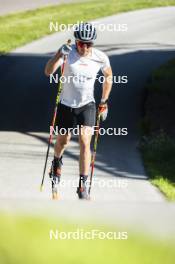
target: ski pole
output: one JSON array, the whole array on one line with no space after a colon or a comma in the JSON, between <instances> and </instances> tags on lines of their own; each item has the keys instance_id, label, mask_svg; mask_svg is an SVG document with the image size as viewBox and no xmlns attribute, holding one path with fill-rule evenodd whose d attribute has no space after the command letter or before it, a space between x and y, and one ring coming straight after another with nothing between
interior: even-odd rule
<instances>
[{"instance_id":1,"label":"ski pole","mask_svg":"<svg viewBox=\"0 0 175 264\"><path fill-rule=\"evenodd\" d=\"M57 93L55 105L53 117L51 125L52 129L48 140L48 145L46 155L44 167L42 179L40 187L40 191L44 190L43 189L43 187L45 176L45 175L47 164L49 153L50 148L53 138L53 129L55 125L55 122L57 114L57 110L60 99L60 95L62 90L62 83L60 80L58 87L58 91ZM65 56L64 55L64 60L63 64L61 68L61 78L64 74L64 70L67 57ZM71 41L70 38L67 42L67 45L70 45Z\"/></svg>"},{"instance_id":2,"label":"ski pole","mask_svg":"<svg viewBox=\"0 0 175 264\"><path fill-rule=\"evenodd\" d=\"M94 171L95 160L96 156L97 144L99 135L100 121L101 114L99 110L98 111L97 118L96 127L97 127L95 135L94 142L93 151L91 161L91 171L90 178L89 189L88 193L89 191L89 197L90 195L91 188L92 184L92 180Z\"/></svg>"}]
</instances>

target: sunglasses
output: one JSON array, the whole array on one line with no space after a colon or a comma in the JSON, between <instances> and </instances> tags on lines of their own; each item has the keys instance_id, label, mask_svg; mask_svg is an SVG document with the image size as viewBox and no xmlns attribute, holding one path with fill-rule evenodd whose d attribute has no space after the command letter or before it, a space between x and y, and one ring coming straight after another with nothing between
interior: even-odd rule
<instances>
[{"instance_id":1,"label":"sunglasses","mask_svg":"<svg viewBox=\"0 0 175 264\"><path fill-rule=\"evenodd\" d=\"M88 48L92 47L94 43L92 42L86 42L88 43L85 42L79 41L77 42L79 47L82 48L85 44L87 47Z\"/></svg>"}]
</instances>

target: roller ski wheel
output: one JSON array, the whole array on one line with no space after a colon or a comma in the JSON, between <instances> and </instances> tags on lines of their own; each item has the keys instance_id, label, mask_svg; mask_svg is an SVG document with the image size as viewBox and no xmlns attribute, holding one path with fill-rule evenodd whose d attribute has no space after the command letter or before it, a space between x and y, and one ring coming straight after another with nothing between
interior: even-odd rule
<instances>
[{"instance_id":1,"label":"roller ski wheel","mask_svg":"<svg viewBox=\"0 0 175 264\"><path fill-rule=\"evenodd\" d=\"M52 200L58 200L60 197L58 191L58 180L57 179L53 179L52 182Z\"/></svg>"}]
</instances>

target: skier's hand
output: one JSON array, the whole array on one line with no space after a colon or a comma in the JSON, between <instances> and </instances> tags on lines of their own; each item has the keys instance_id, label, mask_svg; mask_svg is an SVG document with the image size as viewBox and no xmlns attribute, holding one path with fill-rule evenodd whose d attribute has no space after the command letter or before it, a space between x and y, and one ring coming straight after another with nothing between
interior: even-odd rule
<instances>
[{"instance_id":1,"label":"skier's hand","mask_svg":"<svg viewBox=\"0 0 175 264\"><path fill-rule=\"evenodd\" d=\"M107 103L103 103L101 102L98 107L98 110L102 121L105 121L107 117L108 113L108 107Z\"/></svg>"},{"instance_id":2,"label":"skier's hand","mask_svg":"<svg viewBox=\"0 0 175 264\"><path fill-rule=\"evenodd\" d=\"M70 51L72 50L71 46L67 44L65 44L61 46L59 50L59 52L61 55L62 56L68 56Z\"/></svg>"}]
</instances>

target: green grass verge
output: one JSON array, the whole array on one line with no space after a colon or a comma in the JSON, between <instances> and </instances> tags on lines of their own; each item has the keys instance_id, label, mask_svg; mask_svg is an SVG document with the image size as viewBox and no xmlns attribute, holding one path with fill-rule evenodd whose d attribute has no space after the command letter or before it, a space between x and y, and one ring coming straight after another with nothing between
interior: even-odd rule
<instances>
[{"instance_id":1,"label":"green grass verge","mask_svg":"<svg viewBox=\"0 0 175 264\"><path fill-rule=\"evenodd\" d=\"M0 17L0 53L4 53L9 51L15 48L42 37L51 33L49 30L49 22L51 21L58 22L58 24L63 24L74 23L81 20L85 21L96 18L103 17L117 13L132 10L144 8L149 8L153 7L175 5L175 0L117 0L119 1L113 0L109 1L103 0L97 0L93 1L73 4L65 4L47 7L34 10Z\"/></svg>"},{"instance_id":2,"label":"green grass verge","mask_svg":"<svg viewBox=\"0 0 175 264\"><path fill-rule=\"evenodd\" d=\"M150 177L152 183L160 189L162 193L164 193L169 200L175 201L175 141L163 133L158 133L160 134L149 136L143 144L142 142L142 148L141 146L144 161L147 172Z\"/></svg>"},{"instance_id":3,"label":"green grass verge","mask_svg":"<svg viewBox=\"0 0 175 264\"><path fill-rule=\"evenodd\" d=\"M97 239L93 240L49 240L49 233L50 229L64 232L75 231L80 226L63 222L31 217L22 217L11 215L1 215L0 220L0 264L28 264L35 263L46 264L50 263L73 264L99 264L113 263L132 264L152 264L173 264L175 257L175 252L173 249L174 241L167 241L163 240L159 241L155 241L138 235L128 234L128 240L101 240ZM97 229L106 232L112 229L104 227L90 226L86 227L82 226L84 231L89 231L93 229Z\"/></svg>"},{"instance_id":4,"label":"green grass verge","mask_svg":"<svg viewBox=\"0 0 175 264\"><path fill-rule=\"evenodd\" d=\"M145 104L145 115L142 124L143 133L145 134L143 142L141 144L141 148L143 155L145 166L153 184L157 186L166 196L170 200L175 201L175 142L174 138L175 132L175 125L174 120L175 106L174 101L175 103L175 59L172 60L155 71L154 71L152 76L151 81L146 88L147 94Z\"/></svg>"}]
</instances>

